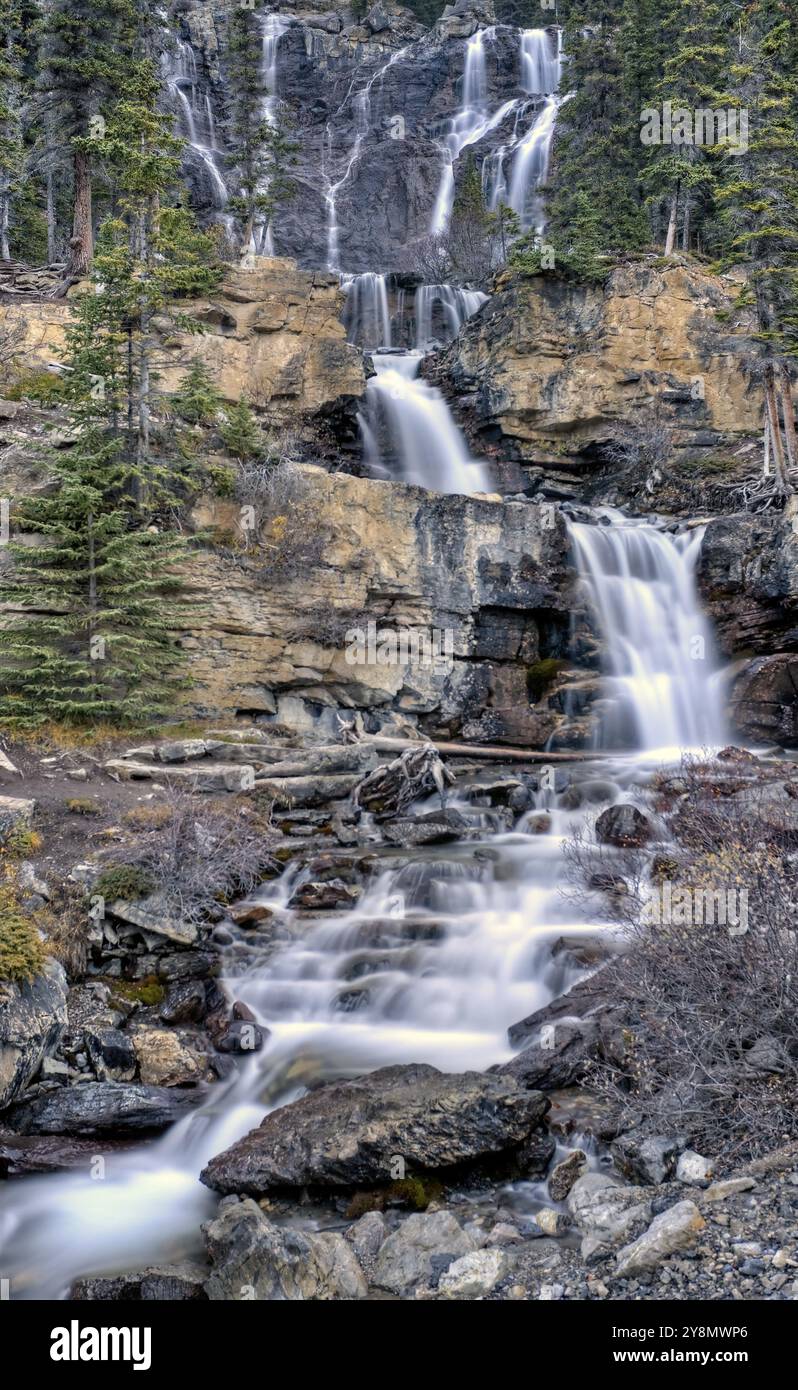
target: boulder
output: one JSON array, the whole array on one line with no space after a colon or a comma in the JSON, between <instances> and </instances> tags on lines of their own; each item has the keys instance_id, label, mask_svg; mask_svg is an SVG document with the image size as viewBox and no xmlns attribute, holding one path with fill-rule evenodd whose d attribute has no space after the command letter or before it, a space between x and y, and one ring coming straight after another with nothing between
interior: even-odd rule
<instances>
[{"instance_id":1,"label":"boulder","mask_svg":"<svg viewBox=\"0 0 798 1390\"><path fill-rule=\"evenodd\" d=\"M259 1301L352 1300L364 1298L367 1293L366 1283L352 1247L338 1232L313 1233L273 1224L252 1200L245 1200L224 1206L217 1217L203 1228L212 1271L205 1284L208 1298L213 1301L242 1299Z\"/></svg>"},{"instance_id":2,"label":"boulder","mask_svg":"<svg viewBox=\"0 0 798 1390\"><path fill-rule=\"evenodd\" d=\"M387 1234L387 1228L384 1215L379 1211L372 1211L367 1213L345 1231L345 1238L350 1242L361 1265L370 1265L378 1254Z\"/></svg>"},{"instance_id":3,"label":"boulder","mask_svg":"<svg viewBox=\"0 0 798 1390\"><path fill-rule=\"evenodd\" d=\"M612 1143L611 1150L617 1166L625 1176L638 1183L656 1185L663 1183L673 1176L679 1155L686 1146L686 1138L679 1136L665 1136L633 1130L621 1135Z\"/></svg>"},{"instance_id":4,"label":"boulder","mask_svg":"<svg viewBox=\"0 0 798 1390\"><path fill-rule=\"evenodd\" d=\"M596 838L601 843L623 848L635 848L643 846L653 837L654 832L650 821L637 807L630 803L620 803L606 809L597 819L595 828Z\"/></svg>"},{"instance_id":5,"label":"boulder","mask_svg":"<svg viewBox=\"0 0 798 1390\"><path fill-rule=\"evenodd\" d=\"M447 1210L431 1213L415 1213L406 1218L397 1230L387 1237L381 1247L373 1273L373 1284L399 1295L407 1295L420 1285L427 1285L461 1256L473 1253L476 1248L474 1240Z\"/></svg>"},{"instance_id":6,"label":"boulder","mask_svg":"<svg viewBox=\"0 0 798 1390\"><path fill-rule=\"evenodd\" d=\"M199 1091L183 1092L170 1088L115 1082L88 1082L62 1088L12 1106L5 1117L8 1127L22 1134L91 1135L116 1137L120 1135L153 1133L165 1129L197 1107L203 1097Z\"/></svg>"},{"instance_id":7,"label":"boulder","mask_svg":"<svg viewBox=\"0 0 798 1390\"><path fill-rule=\"evenodd\" d=\"M92 1162L97 1156L98 1145L96 1139L51 1135L23 1135L0 1131L0 1179L36 1174L43 1174L75 1169L90 1171ZM103 1138L102 1154L108 1156L114 1153L129 1150L132 1144L140 1142L136 1137L126 1141Z\"/></svg>"},{"instance_id":8,"label":"boulder","mask_svg":"<svg viewBox=\"0 0 798 1390\"><path fill-rule=\"evenodd\" d=\"M499 1247L474 1251L454 1261L441 1276L438 1283L438 1292L445 1298L479 1299L488 1295L506 1275L509 1265L507 1254Z\"/></svg>"},{"instance_id":9,"label":"boulder","mask_svg":"<svg viewBox=\"0 0 798 1390\"><path fill-rule=\"evenodd\" d=\"M516 1156L533 1133L549 1106L541 1093L520 1089L512 1079L470 1072L451 1076L425 1064L386 1067L358 1079L326 1085L267 1115L260 1126L210 1162L200 1176L204 1183L221 1191L259 1195L274 1190L312 1186L343 1189L384 1185L392 1180L395 1157L400 1154L410 1172L426 1172Z\"/></svg>"},{"instance_id":10,"label":"boulder","mask_svg":"<svg viewBox=\"0 0 798 1390\"><path fill-rule=\"evenodd\" d=\"M29 826L32 822L36 807L36 800L2 795L0 799L0 847L4 844L9 834L20 824Z\"/></svg>"},{"instance_id":11,"label":"boulder","mask_svg":"<svg viewBox=\"0 0 798 1390\"><path fill-rule=\"evenodd\" d=\"M567 1198L567 1209L575 1224L590 1243L583 1243L583 1252L613 1248L643 1230L651 1219L651 1203L642 1189L624 1185L606 1172L589 1172L576 1180Z\"/></svg>"},{"instance_id":12,"label":"boulder","mask_svg":"<svg viewBox=\"0 0 798 1390\"><path fill-rule=\"evenodd\" d=\"M198 935L196 924L176 917L169 911L164 896L159 893L134 901L118 899L105 905L106 912L122 921L138 928L143 932L158 937L162 937L181 945L192 945L197 941Z\"/></svg>"},{"instance_id":13,"label":"boulder","mask_svg":"<svg viewBox=\"0 0 798 1390\"><path fill-rule=\"evenodd\" d=\"M172 1265L154 1266L122 1275L81 1278L73 1285L70 1294L71 1301L120 1301L124 1302L207 1301L208 1296L203 1286L208 1271L200 1265L187 1263Z\"/></svg>"},{"instance_id":14,"label":"boulder","mask_svg":"<svg viewBox=\"0 0 798 1390\"><path fill-rule=\"evenodd\" d=\"M130 1037L119 1029L107 1028L84 1032L84 1046L97 1079L101 1081L130 1081L135 1077L138 1061L136 1050ZM151 1079L142 1077L143 1081Z\"/></svg>"},{"instance_id":15,"label":"boulder","mask_svg":"<svg viewBox=\"0 0 798 1390\"><path fill-rule=\"evenodd\" d=\"M168 1087L195 1084L205 1079L208 1067L208 1055L197 1034L184 1029L159 1028L152 1026L137 1026L131 1035L142 1083L149 1086Z\"/></svg>"},{"instance_id":16,"label":"boulder","mask_svg":"<svg viewBox=\"0 0 798 1390\"><path fill-rule=\"evenodd\" d=\"M45 1055L54 1049L67 1023L66 978L63 969L54 959L50 959L42 972L30 982L18 983L0 982L0 1111L17 1099L38 1070Z\"/></svg>"},{"instance_id":17,"label":"boulder","mask_svg":"<svg viewBox=\"0 0 798 1390\"><path fill-rule=\"evenodd\" d=\"M790 748L798 748L798 656L794 653L777 653L756 658L747 664L735 679L730 696L730 713L734 725L741 736L755 743L773 743Z\"/></svg>"},{"instance_id":18,"label":"boulder","mask_svg":"<svg viewBox=\"0 0 798 1390\"><path fill-rule=\"evenodd\" d=\"M689 1199L677 1203L656 1217L646 1231L637 1239L619 1251L615 1266L615 1276L619 1278L635 1277L656 1268L667 1256L690 1247L706 1224L697 1206Z\"/></svg>"},{"instance_id":19,"label":"boulder","mask_svg":"<svg viewBox=\"0 0 798 1390\"><path fill-rule=\"evenodd\" d=\"M447 842L463 838L469 830L469 823L463 815L452 809L444 809L438 812L430 812L414 817L400 817L384 824L383 833L388 842L404 847L417 846Z\"/></svg>"}]
</instances>

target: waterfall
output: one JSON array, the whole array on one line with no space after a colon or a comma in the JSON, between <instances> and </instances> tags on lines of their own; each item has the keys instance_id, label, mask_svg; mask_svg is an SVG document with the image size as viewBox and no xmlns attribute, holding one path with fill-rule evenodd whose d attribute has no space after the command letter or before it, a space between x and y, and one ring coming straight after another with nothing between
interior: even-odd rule
<instances>
[{"instance_id":1,"label":"waterfall","mask_svg":"<svg viewBox=\"0 0 798 1390\"><path fill-rule=\"evenodd\" d=\"M427 284L418 286L415 297L416 348L427 350L437 342L441 341L441 336L433 331L433 314L436 308L440 308L445 327L445 340L450 340L457 336L464 322L486 302L489 296L480 291L461 288L445 284Z\"/></svg>"},{"instance_id":2,"label":"waterfall","mask_svg":"<svg viewBox=\"0 0 798 1390\"><path fill-rule=\"evenodd\" d=\"M208 142L199 138L195 114L198 76L196 56L190 44L183 40L177 40L175 55L165 54L163 59L165 83L176 105L183 134L187 142L188 149L199 162L206 176L212 203L218 211L227 207L228 195L225 181L216 163L215 129L209 95L204 104L204 116L208 129Z\"/></svg>"},{"instance_id":3,"label":"waterfall","mask_svg":"<svg viewBox=\"0 0 798 1390\"><path fill-rule=\"evenodd\" d=\"M495 35L495 28L480 29L467 41L466 45L461 108L449 122L449 128L442 144L443 166L430 226L431 234L438 235L446 231L451 217L455 191L455 177L454 166L464 148L478 143L502 122L518 104L515 100L505 101L491 114L487 109L487 85L485 40L491 41Z\"/></svg>"},{"instance_id":4,"label":"waterfall","mask_svg":"<svg viewBox=\"0 0 798 1390\"><path fill-rule=\"evenodd\" d=\"M561 72L560 39L558 34L554 54L548 31L544 29L522 30L520 52L520 87L529 95L550 95L558 90Z\"/></svg>"},{"instance_id":5,"label":"waterfall","mask_svg":"<svg viewBox=\"0 0 798 1390\"><path fill-rule=\"evenodd\" d=\"M423 356L419 353L384 353L373 358L376 375L367 384L364 410L360 420L368 464L374 474L397 478L438 492L467 494L489 491L488 474L484 464L471 458L465 441L440 391L417 377Z\"/></svg>"},{"instance_id":6,"label":"waterfall","mask_svg":"<svg viewBox=\"0 0 798 1390\"><path fill-rule=\"evenodd\" d=\"M554 44L548 30L523 30L520 45L520 85L529 98L535 99L532 122L526 130L522 129L527 103L518 111L512 141L487 158L483 166L483 187L486 203L493 210L503 201L519 216L523 228L542 229L542 207L536 192L546 179L557 114L562 101L557 95L562 69L561 34L558 30Z\"/></svg>"},{"instance_id":7,"label":"waterfall","mask_svg":"<svg viewBox=\"0 0 798 1390\"><path fill-rule=\"evenodd\" d=\"M392 344L392 329L388 303L387 278L384 274L366 272L356 275L342 275L341 282L347 296L343 318L348 340L370 350L381 347L390 348Z\"/></svg>"},{"instance_id":8,"label":"waterfall","mask_svg":"<svg viewBox=\"0 0 798 1390\"><path fill-rule=\"evenodd\" d=\"M201 1254L200 1225L216 1208L216 1198L196 1180L206 1162L256 1126L266 1112L295 1099L307 1084L399 1063L426 1062L448 1071L482 1069L508 1058L507 1026L565 993L585 973L572 956L551 954L556 939L610 933L599 904L562 895L567 837L613 800L629 798L650 775L637 759L610 755L601 763L574 768L580 809L564 808L555 791L538 791L535 804L550 824L544 833L525 813L514 832L492 831L494 813L460 795L456 801L475 838L385 865L353 909L299 919L287 904L306 871L292 866L259 893L280 926L281 947L235 928L222 973L228 998L243 1001L268 1031L263 1050L239 1061L231 1078L212 1087L206 1101L153 1144L106 1157L104 1181L74 1171L0 1185L0 1246L14 1298L58 1298L81 1275L123 1272ZM674 537L646 524L574 525L571 530L576 558L608 650L609 723L649 753L656 744L718 742L723 735L709 633L696 601L693 572L702 531ZM377 389L413 382L411 363L384 359ZM431 809L437 797L415 808ZM435 431L426 421L427 442Z\"/></svg>"},{"instance_id":9,"label":"waterfall","mask_svg":"<svg viewBox=\"0 0 798 1390\"><path fill-rule=\"evenodd\" d=\"M644 524L587 525L574 524L570 527L577 564L604 644L607 694L600 732L601 747L630 747L649 752L720 746L727 741L722 695L712 634L698 602L694 573L704 531L700 528L676 537Z\"/></svg>"},{"instance_id":10,"label":"waterfall","mask_svg":"<svg viewBox=\"0 0 798 1390\"><path fill-rule=\"evenodd\" d=\"M289 20L277 14L271 13L261 16L262 39L261 52L260 79L263 95L262 118L272 128L276 122L278 63L278 52L279 40L289 26ZM250 249L267 256L274 256L273 231L271 221L263 221L253 234L253 239L257 236L257 245L253 244ZM258 192L266 193L269 187L265 184Z\"/></svg>"}]
</instances>

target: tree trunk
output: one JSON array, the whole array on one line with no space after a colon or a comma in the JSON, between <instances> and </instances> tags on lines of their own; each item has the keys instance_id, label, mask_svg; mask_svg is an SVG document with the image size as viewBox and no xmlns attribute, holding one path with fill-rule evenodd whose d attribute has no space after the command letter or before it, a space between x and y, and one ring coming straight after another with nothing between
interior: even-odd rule
<instances>
[{"instance_id":1,"label":"tree trunk","mask_svg":"<svg viewBox=\"0 0 798 1390\"><path fill-rule=\"evenodd\" d=\"M784 496L788 495L791 489L785 465L774 379L773 366L769 365L766 370L765 377L765 383L766 403L769 417L773 454L773 459L778 490Z\"/></svg>"},{"instance_id":2,"label":"tree trunk","mask_svg":"<svg viewBox=\"0 0 798 1390\"><path fill-rule=\"evenodd\" d=\"M798 461L798 439L796 435L795 418L790 377L786 367L782 364L780 368L779 377L780 394L781 398L785 438L789 467L794 469Z\"/></svg>"},{"instance_id":3,"label":"tree trunk","mask_svg":"<svg viewBox=\"0 0 798 1390\"><path fill-rule=\"evenodd\" d=\"M685 195L682 229L682 249L686 254L689 250L690 226L690 200L689 195Z\"/></svg>"},{"instance_id":4,"label":"tree trunk","mask_svg":"<svg viewBox=\"0 0 798 1390\"><path fill-rule=\"evenodd\" d=\"M677 184L672 200L666 237L664 251L665 257L673 254L676 238L680 189L680 184Z\"/></svg>"},{"instance_id":5,"label":"tree trunk","mask_svg":"<svg viewBox=\"0 0 798 1390\"><path fill-rule=\"evenodd\" d=\"M89 272L93 254L91 178L91 165L88 153L76 148L74 158L74 181L73 226L67 270L68 277L81 278Z\"/></svg>"},{"instance_id":6,"label":"tree trunk","mask_svg":"<svg viewBox=\"0 0 798 1390\"><path fill-rule=\"evenodd\" d=\"M9 236L10 204L10 189L6 184L0 192L0 260L10 260Z\"/></svg>"},{"instance_id":7,"label":"tree trunk","mask_svg":"<svg viewBox=\"0 0 798 1390\"><path fill-rule=\"evenodd\" d=\"M56 260L56 225L54 180L52 168L48 167L46 178L46 212L47 234L47 252L48 264L52 265Z\"/></svg>"}]
</instances>

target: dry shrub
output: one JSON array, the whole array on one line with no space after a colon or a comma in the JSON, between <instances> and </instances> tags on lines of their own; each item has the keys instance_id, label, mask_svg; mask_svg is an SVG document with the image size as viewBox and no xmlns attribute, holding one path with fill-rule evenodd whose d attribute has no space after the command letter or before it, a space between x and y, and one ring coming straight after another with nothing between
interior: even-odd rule
<instances>
[{"instance_id":1,"label":"dry shrub","mask_svg":"<svg viewBox=\"0 0 798 1390\"><path fill-rule=\"evenodd\" d=\"M676 800L671 822L679 847L668 874L673 902L678 889L692 891L687 912L674 909L661 921L637 907L626 927L628 949L602 969L601 988L624 1010L626 1054L623 1063L595 1065L591 1083L615 1102L623 1130L641 1124L651 1132L684 1135L692 1146L708 1154L740 1159L754 1156L798 1135L798 806L773 770L685 763L677 778L664 778Z\"/></svg>"},{"instance_id":2,"label":"dry shrub","mask_svg":"<svg viewBox=\"0 0 798 1390\"><path fill-rule=\"evenodd\" d=\"M152 890L162 897L166 912L190 921L200 921L213 914L219 904L250 892L275 868L270 850L273 838L269 822L242 800L206 800L178 791L169 791L159 809L169 808L168 819L144 831L136 842L119 850L119 861L138 869L152 885Z\"/></svg>"},{"instance_id":3,"label":"dry shrub","mask_svg":"<svg viewBox=\"0 0 798 1390\"><path fill-rule=\"evenodd\" d=\"M320 564L333 537L313 481L291 457L288 452L244 464L239 471L236 494L240 504L254 507L256 525L251 537L247 535L246 560L263 579L285 581L311 570Z\"/></svg>"}]
</instances>

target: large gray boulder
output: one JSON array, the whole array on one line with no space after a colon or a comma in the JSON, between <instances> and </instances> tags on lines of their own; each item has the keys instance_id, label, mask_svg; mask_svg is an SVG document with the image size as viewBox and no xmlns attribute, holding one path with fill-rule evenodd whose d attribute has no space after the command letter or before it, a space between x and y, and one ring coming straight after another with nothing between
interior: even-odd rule
<instances>
[{"instance_id":1,"label":"large gray boulder","mask_svg":"<svg viewBox=\"0 0 798 1390\"><path fill-rule=\"evenodd\" d=\"M450 1212L439 1211L432 1213L415 1213L408 1217L395 1232L388 1236L380 1248L373 1274L373 1281L377 1286L401 1295L407 1295L419 1286L427 1285L433 1281L457 1259L476 1250L475 1241L460 1225Z\"/></svg>"},{"instance_id":2,"label":"large gray boulder","mask_svg":"<svg viewBox=\"0 0 798 1390\"><path fill-rule=\"evenodd\" d=\"M210 1300L298 1301L311 1300L355 1300L366 1296L367 1286L353 1249L341 1234L332 1232L314 1233L279 1227L270 1221L252 1200L225 1205L217 1217L203 1228L208 1254L214 1268L204 1287Z\"/></svg>"},{"instance_id":3,"label":"large gray boulder","mask_svg":"<svg viewBox=\"0 0 798 1390\"><path fill-rule=\"evenodd\" d=\"M202 1092L118 1082L87 1082L61 1088L12 1106L5 1118L10 1129L22 1134L108 1135L116 1137L132 1133L150 1133L163 1130L194 1108L202 1100Z\"/></svg>"},{"instance_id":4,"label":"large gray boulder","mask_svg":"<svg viewBox=\"0 0 798 1390\"><path fill-rule=\"evenodd\" d=\"M32 982L20 984L0 982L0 1111L15 1101L36 1073L45 1055L55 1047L67 1022L66 997L66 977L60 964L51 958L43 970Z\"/></svg>"},{"instance_id":5,"label":"large gray boulder","mask_svg":"<svg viewBox=\"0 0 798 1390\"><path fill-rule=\"evenodd\" d=\"M520 1088L512 1078L471 1072L449 1076L426 1064L387 1067L355 1080L326 1085L266 1116L260 1126L214 1159L205 1167L200 1180L219 1191L258 1195L274 1190L313 1186L344 1189L387 1184L395 1177L398 1157L410 1173L442 1169L520 1153L549 1106L542 1094Z\"/></svg>"}]
</instances>

